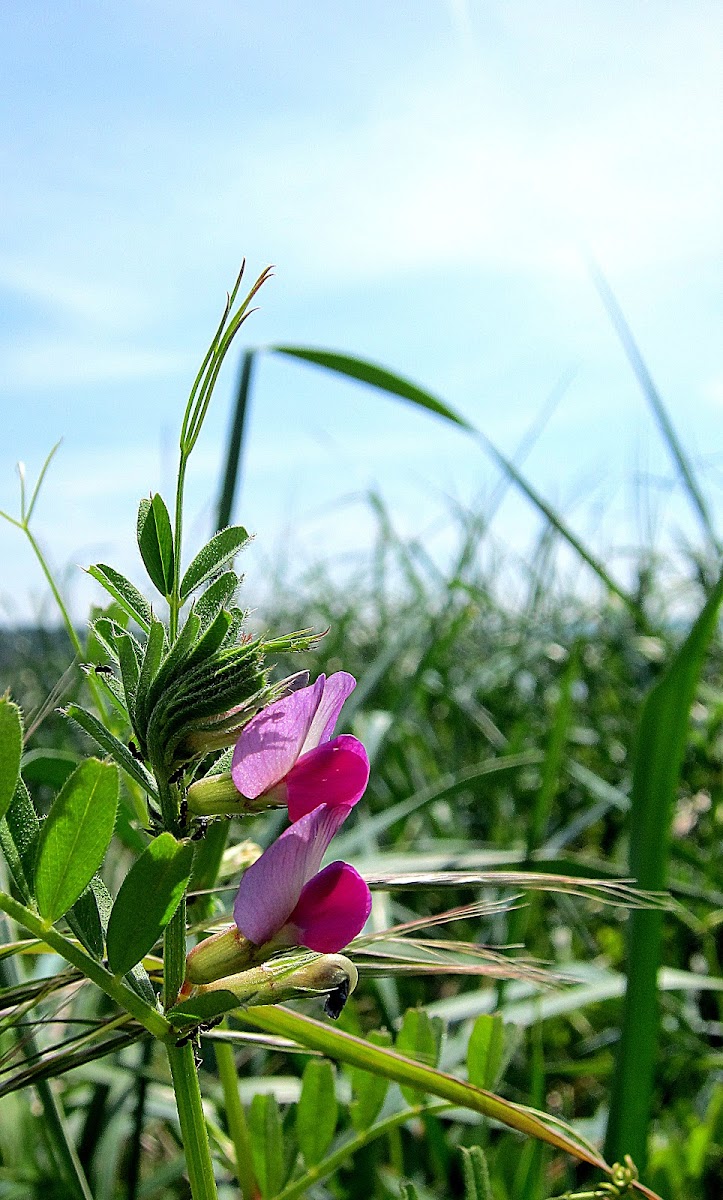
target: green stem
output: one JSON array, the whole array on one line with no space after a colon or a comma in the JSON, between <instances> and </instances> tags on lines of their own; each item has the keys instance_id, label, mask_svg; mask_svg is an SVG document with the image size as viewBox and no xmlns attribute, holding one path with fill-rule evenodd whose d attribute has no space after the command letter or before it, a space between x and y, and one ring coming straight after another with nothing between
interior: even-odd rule
<instances>
[{"instance_id":1,"label":"green stem","mask_svg":"<svg viewBox=\"0 0 723 1200\"><path fill-rule=\"evenodd\" d=\"M180 575L183 509L183 496L187 458L187 453L182 446L179 463L176 493L174 523L174 567L172 591L169 600L169 637L172 646L177 636L179 615L181 605L180 598Z\"/></svg>"},{"instance_id":2,"label":"green stem","mask_svg":"<svg viewBox=\"0 0 723 1200\"><path fill-rule=\"evenodd\" d=\"M186 967L186 900L184 895L164 934L164 1009L172 1007L176 1001L185 977Z\"/></svg>"},{"instance_id":3,"label":"green stem","mask_svg":"<svg viewBox=\"0 0 723 1200\"><path fill-rule=\"evenodd\" d=\"M187 1042L180 1046L167 1043L167 1049L180 1123L182 1140L187 1163L192 1200L218 1200L209 1143L192 1045Z\"/></svg>"},{"instance_id":4,"label":"green stem","mask_svg":"<svg viewBox=\"0 0 723 1200\"><path fill-rule=\"evenodd\" d=\"M223 1090L228 1129L234 1146L236 1166L236 1177L243 1196L243 1200L253 1200L258 1193L252 1162L252 1149L250 1136L244 1111L239 1092L233 1049L228 1043L220 1041L215 1044L215 1053L219 1076Z\"/></svg>"},{"instance_id":5,"label":"green stem","mask_svg":"<svg viewBox=\"0 0 723 1200\"><path fill-rule=\"evenodd\" d=\"M19 925L38 938L74 966L129 1013L155 1037L164 1040L173 1033L171 1025L163 1015L144 1001L117 976L113 975L99 962L86 953L82 948L65 937L30 910L5 893L0 892L0 911L4 912Z\"/></svg>"}]
</instances>

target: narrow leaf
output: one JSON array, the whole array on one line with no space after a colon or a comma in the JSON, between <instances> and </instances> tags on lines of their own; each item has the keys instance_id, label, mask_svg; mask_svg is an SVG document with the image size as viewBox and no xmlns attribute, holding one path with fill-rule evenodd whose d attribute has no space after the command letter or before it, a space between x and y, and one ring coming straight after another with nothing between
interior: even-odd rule
<instances>
[{"instance_id":1,"label":"narrow leaf","mask_svg":"<svg viewBox=\"0 0 723 1200\"><path fill-rule=\"evenodd\" d=\"M636 618L640 616L635 598L629 595L611 577L603 564L585 546L563 520L561 516L532 486L516 465L502 454L484 433L473 426L463 417L432 394L403 378L377 365L355 357L323 350L285 346L270 347L271 352L297 358L356 380L408 401L439 416L471 434L494 459L506 476L517 486L557 532L589 566L609 590L618 596L631 611Z\"/></svg>"},{"instance_id":2,"label":"narrow leaf","mask_svg":"<svg viewBox=\"0 0 723 1200\"><path fill-rule=\"evenodd\" d=\"M632 782L630 820L630 872L641 888L658 891L666 887L672 816L687 739L691 708L707 648L717 624L720 605L723 598L723 574L665 674L648 695L642 710ZM628 980L616 1071L614 1077L605 1152L619 1161L629 1152L638 1166L644 1167L657 1047L658 1025L657 974L661 958L663 913L659 911L635 911L630 916L628 948Z\"/></svg>"},{"instance_id":3,"label":"narrow leaf","mask_svg":"<svg viewBox=\"0 0 723 1200\"><path fill-rule=\"evenodd\" d=\"M82 763L72 774L56 798L40 833L36 871L36 897L41 915L52 922L64 915L80 896L101 864L113 834L119 795L117 766L90 759Z\"/></svg>"},{"instance_id":4,"label":"narrow leaf","mask_svg":"<svg viewBox=\"0 0 723 1200\"><path fill-rule=\"evenodd\" d=\"M100 562L88 568L88 573L112 596L125 612L129 616L148 634L152 618L152 609L150 604L135 586L121 574L111 567Z\"/></svg>"},{"instance_id":5,"label":"narrow leaf","mask_svg":"<svg viewBox=\"0 0 723 1200\"><path fill-rule=\"evenodd\" d=\"M67 923L89 954L100 961L103 957L104 943L104 931L96 895L90 884L65 915Z\"/></svg>"},{"instance_id":6,"label":"narrow leaf","mask_svg":"<svg viewBox=\"0 0 723 1200\"><path fill-rule=\"evenodd\" d=\"M383 1075L367 1070L352 1067L350 1071L354 1098L350 1110L352 1125L359 1131L364 1131L374 1123L383 1106L389 1085L389 1080ZM368 1036L368 1041L377 1046L392 1047L392 1036L387 1030L371 1032Z\"/></svg>"},{"instance_id":7,"label":"narrow leaf","mask_svg":"<svg viewBox=\"0 0 723 1200\"><path fill-rule=\"evenodd\" d=\"M97 743L105 751L149 794L157 801L158 797L154 779L143 764L136 760L126 746L112 734L105 727L94 715L77 705L71 703L64 711L65 715L81 726Z\"/></svg>"},{"instance_id":8,"label":"narrow leaf","mask_svg":"<svg viewBox=\"0 0 723 1200\"><path fill-rule=\"evenodd\" d=\"M40 823L30 795L21 777L18 782L13 798L4 818L0 822L0 843L16 887L24 903L30 904L34 895L34 866L40 827Z\"/></svg>"},{"instance_id":9,"label":"narrow leaf","mask_svg":"<svg viewBox=\"0 0 723 1200\"><path fill-rule=\"evenodd\" d=\"M387 1078L434 1095L482 1114L522 1133L527 1136L536 1138L604 1171L609 1169L603 1159L577 1140L573 1130L559 1122L547 1124L544 1115L517 1105L490 1092L473 1086L448 1074L413 1061L394 1051L375 1046L369 1042L292 1011L282 1005L243 1008L237 1013L240 1020L264 1031L292 1038L299 1043L342 1062L381 1074Z\"/></svg>"},{"instance_id":10,"label":"narrow leaf","mask_svg":"<svg viewBox=\"0 0 723 1200\"><path fill-rule=\"evenodd\" d=\"M255 1174L264 1200L268 1200L279 1192L284 1183L284 1150L281 1123L277 1101L274 1095L261 1093L253 1097L249 1113L249 1125L252 1143L254 1167Z\"/></svg>"},{"instance_id":11,"label":"narrow leaf","mask_svg":"<svg viewBox=\"0 0 723 1200\"><path fill-rule=\"evenodd\" d=\"M299 1145L307 1166L313 1166L323 1158L333 1139L338 1116L338 1106L336 1098L333 1067L328 1060L310 1059L305 1068L302 1081L302 1089L296 1113L296 1129Z\"/></svg>"},{"instance_id":12,"label":"narrow leaf","mask_svg":"<svg viewBox=\"0 0 723 1200\"><path fill-rule=\"evenodd\" d=\"M109 965L114 974L124 975L150 951L177 909L190 877L194 850L190 843L178 842L170 832L164 832L147 846L126 877L115 900L107 929L107 946Z\"/></svg>"},{"instance_id":13,"label":"narrow leaf","mask_svg":"<svg viewBox=\"0 0 723 1200\"><path fill-rule=\"evenodd\" d=\"M166 507L160 495L155 493L150 500L144 499L140 502L137 526L137 540L142 559L152 582L163 596L168 596L172 588L174 559L173 538L170 520Z\"/></svg>"},{"instance_id":14,"label":"narrow leaf","mask_svg":"<svg viewBox=\"0 0 723 1200\"><path fill-rule=\"evenodd\" d=\"M165 628L162 622L153 619L144 650L143 658L137 686L135 709L136 725L140 731L144 731L147 723L148 715L148 703L151 686L157 675L160 667L166 638Z\"/></svg>"},{"instance_id":15,"label":"narrow leaf","mask_svg":"<svg viewBox=\"0 0 723 1200\"><path fill-rule=\"evenodd\" d=\"M401 1028L396 1041L396 1049L401 1054L434 1067L437 1063L441 1046L442 1022L438 1017L430 1018L425 1009L418 1008L405 1011ZM402 1093L409 1104L413 1106L422 1102L424 1096L415 1089L402 1086Z\"/></svg>"},{"instance_id":16,"label":"narrow leaf","mask_svg":"<svg viewBox=\"0 0 723 1200\"><path fill-rule=\"evenodd\" d=\"M23 740L22 720L20 710L8 697L1 697L0 702L0 819L4 816L13 798L20 774L20 768Z\"/></svg>"},{"instance_id":17,"label":"narrow leaf","mask_svg":"<svg viewBox=\"0 0 723 1200\"><path fill-rule=\"evenodd\" d=\"M192 591L212 576L218 573L250 540L248 533L242 526L232 526L220 531L209 541L192 561L184 575L181 584L181 600L185 600Z\"/></svg>"},{"instance_id":18,"label":"narrow leaf","mask_svg":"<svg viewBox=\"0 0 723 1200\"><path fill-rule=\"evenodd\" d=\"M494 1087L497 1083L503 1058L505 1036L503 1018L499 1015L482 1014L476 1018L468 1044L467 1057L468 1076L470 1083L482 1088Z\"/></svg>"}]
</instances>

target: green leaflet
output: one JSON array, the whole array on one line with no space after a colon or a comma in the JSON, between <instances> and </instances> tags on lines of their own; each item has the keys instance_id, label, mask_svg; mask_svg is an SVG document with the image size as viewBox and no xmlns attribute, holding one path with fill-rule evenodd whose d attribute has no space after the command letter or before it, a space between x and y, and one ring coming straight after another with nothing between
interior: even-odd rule
<instances>
[{"instance_id":1,"label":"green leaflet","mask_svg":"<svg viewBox=\"0 0 723 1200\"><path fill-rule=\"evenodd\" d=\"M351 1075L354 1098L350 1110L352 1124L357 1131L363 1131L374 1123L382 1108L389 1086L389 1080L382 1075L368 1070L352 1067ZM391 1034L385 1030L370 1032L367 1040L376 1046L391 1047L392 1043Z\"/></svg>"},{"instance_id":2,"label":"green leaflet","mask_svg":"<svg viewBox=\"0 0 723 1200\"><path fill-rule=\"evenodd\" d=\"M0 843L17 890L26 905L32 902L34 892L34 864L40 827L40 823L31 798L24 781L20 777L11 803L4 818L0 822Z\"/></svg>"},{"instance_id":3,"label":"green leaflet","mask_svg":"<svg viewBox=\"0 0 723 1200\"><path fill-rule=\"evenodd\" d=\"M12 800L19 779L23 740L22 718L18 707L7 696L0 698L0 819L4 816Z\"/></svg>"},{"instance_id":4,"label":"green leaflet","mask_svg":"<svg viewBox=\"0 0 723 1200\"><path fill-rule=\"evenodd\" d=\"M312 1166L323 1158L332 1142L337 1124L338 1108L335 1091L334 1070L329 1060L310 1059L304 1070L301 1094L296 1111L296 1128L298 1143L307 1166Z\"/></svg>"},{"instance_id":5,"label":"green leaflet","mask_svg":"<svg viewBox=\"0 0 723 1200\"><path fill-rule=\"evenodd\" d=\"M145 598L131 582L113 568L100 562L88 568L88 573L112 596L125 612L129 616L148 634L152 618L152 611L151 606Z\"/></svg>"},{"instance_id":6,"label":"green leaflet","mask_svg":"<svg viewBox=\"0 0 723 1200\"><path fill-rule=\"evenodd\" d=\"M136 760L125 745L111 733L106 728L94 715L77 705L71 704L63 711L65 716L73 720L83 728L97 743L104 750L153 798L158 799L157 790L153 778L141 762Z\"/></svg>"},{"instance_id":7,"label":"green leaflet","mask_svg":"<svg viewBox=\"0 0 723 1200\"><path fill-rule=\"evenodd\" d=\"M139 550L150 579L163 596L169 596L173 587L174 559L173 536L168 511L160 495L156 493L149 499L140 500L137 525L137 537Z\"/></svg>"},{"instance_id":8,"label":"green leaflet","mask_svg":"<svg viewBox=\"0 0 723 1200\"><path fill-rule=\"evenodd\" d=\"M284 1144L280 1116L277 1102L274 1094L257 1094L252 1101L249 1113L249 1125L252 1143L254 1170L264 1200L270 1200L283 1186L285 1174Z\"/></svg>"},{"instance_id":9,"label":"green leaflet","mask_svg":"<svg viewBox=\"0 0 723 1200\"><path fill-rule=\"evenodd\" d=\"M179 842L166 831L150 843L126 876L114 903L107 929L107 946L109 966L115 975L124 975L151 950L175 912L190 878L193 856L193 846L187 842Z\"/></svg>"},{"instance_id":10,"label":"green leaflet","mask_svg":"<svg viewBox=\"0 0 723 1200\"><path fill-rule=\"evenodd\" d=\"M52 923L64 915L80 896L102 863L113 834L119 795L118 767L89 758L72 773L56 798L40 833L35 876L36 896L40 915Z\"/></svg>"},{"instance_id":11,"label":"green leaflet","mask_svg":"<svg viewBox=\"0 0 723 1200\"><path fill-rule=\"evenodd\" d=\"M495 1086L498 1080L503 1059L505 1035L502 1017L498 1015L481 1014L475 1021L468 1044L467 1055L468 1078L470 1083L482 1088L490 1088Z\"/></svg>"},{"instance_id":12,"label":"green leaflet","mask_svg":"<svg viewBox=\"0 0 723 1200\"><path fill-rule=\"evenodd\" d=\"M183 602L193 590L219 571L251 540L246 530L239 526L232 526L220 531L209 541L192 561L185 573L181 582L180 593Z\"/></svg>"},{"instance_id":13,"label":"green leaflet","mask_svg":"<svg viewBox=\"0 0 723 1200\"><path fill-rule=\"evenodd\" d=\"M401 1028L396 1040L396 1051L405 1056L435 1067L439 1058L443 1028L443 1023L440 1017L430 1018L425 1009L417 1008L407 1010L404 1015ZM413 1106L423 1101L423 1094L413 1088L402 1086L402 1093L409 1104Z\"/></svg>"},{"instance_id":14,"label":"green leaflet","mask_svg":"<svg viewBox=\"0 0 723 1200\"><path fill-rule=\"evenodd\" d=\"M22 774L25 781L31 785L48 786L56 791L60 790L68 777L78 764L78 756L70 751L39 748L24 754L22 762Z\"/></svg>"}]
</instances>

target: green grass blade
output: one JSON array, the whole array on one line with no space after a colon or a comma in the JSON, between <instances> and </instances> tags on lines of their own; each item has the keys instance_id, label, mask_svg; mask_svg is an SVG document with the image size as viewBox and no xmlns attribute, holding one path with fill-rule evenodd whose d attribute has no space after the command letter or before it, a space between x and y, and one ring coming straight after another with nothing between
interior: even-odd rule
<instances>
[{"instance_id":1,"label":"green grass blade","mask_svg":"<svg viewBox=\"0 0 723 1200\"><path fill-rule=\"evenodd\" d=\"M719 544L705 497L698 485L693 467L679 439L660 394L652 378L623 313L606 279L597 267L592 263L591 272L593 281L642 391L650 406L659 429L675 463L680 479L712 548L719 552Z\"/></svg>"},{"instance_id":2,"label":"green grass blade","mask_svg":"<svg viewBox=\"0 0 723 1200\"><path fill-rule=\"evenodd\" d=\"M217 507L216 530L222 530L231 523L231 517L239 483L244 442L244 435L250 399L255 354L254 350L247 350L244 354L230 433L227 446L225 470Z\"/></svg>"},{"instance_id":3,"label":"green grass blade","mask_svg":"<svg viewBox=\"0 0 723 1200\"><path fill-rule=\"evenodd\" d=\"M514 463L500 452L486 435L438 398L410 381L366 360L334 352L316 349L286 346L269 347L270 352L296 358L353 379L410 402L439 416L471 434L495 461L504 474L517 486L554 529L576 552L612 593L618 596L639 621L641 616L636 600L613 580L603 565L570 529L559 514L532 486Z\"/></svg>"},{"instance_id":4,"label":"green grass blade","mask_svg":"<svg viewBox=\"0 0 723 1200\"><path fill-rule=\"evenodd\" d=\"M630 872L642 889L659 890L666 886L672 812L685 749L691 707L707 647L715 629L723 593L723 574L687 637L664 675L648 695L642 710L632 788L630 828ZM640 1167L645 1164L658 1026L657 979L661 950L663 913L659 911L635 911L630 918L628 950L628 981L618 1062L614 1077L605 1152L614 1160L620 1161L629 1152Z\"/></svg>"},{"instance_id":5,"label":"green grass blade","mask_svg":"<svg viewBox=\"0 0 723 1200\"><path fill-rule=\"evenodd\" d=\"M546 1124L543 1115L521 1107L445 1073L411 1060L399 1054L277 1005L238 1011L239 1019L265 1031L289 1037L336 1060L377 1073L392 1080L457 1104L497 1121L530 1137L538 1139L602 1170L608 1170L604 1162L576 1140L573 1131Z\"/></svg>"}]
</instances>

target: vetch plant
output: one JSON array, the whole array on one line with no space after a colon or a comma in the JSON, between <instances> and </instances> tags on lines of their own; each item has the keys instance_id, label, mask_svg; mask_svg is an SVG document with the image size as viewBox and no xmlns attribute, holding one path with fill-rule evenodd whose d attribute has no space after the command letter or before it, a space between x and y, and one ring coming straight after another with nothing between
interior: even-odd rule
<instances>
[{"instance_id":1,"label":"vetch plant","mask_svg":"<svg viewBox=\"0 0 723 1200\"><path fill-rule=\"evenodd\" d=\"M139 503L137 546L154 592L150 598L109 564L95 564L88 571L111 598L107 610L94 616L85 646L74 629L30 525L40 480L27 507L22 479L20 519L8 518L28 536L52 587L86 678L91 701L70 700L63 711L95 744L100 756L54 766L55 796L43 823L23 776L23 715L9 697L0 698L0 839L7 881L0 892L0 910L12 925L7 960L38 950L54 952L68 965L50 981L18 978L3 994L12 996L9 1029L45 995L89 982L102 992L112 1013L89 1043L62 1056L31 1054L16 1086L34 1083L39 1089L53 1146L71 1193L91 1196L85 1174L46 1077L139 1040L163 1045L172 1082L193 1200L216 1200L216 1173L233 1169L248 1200L273 1194L280 1155L261 1156L245 1130L224 1030L214 1036L234 1156L214 1134L215 1164L196 1061L201 1039L224 1014L235 1011L262 1037L280 1037L382 1080L400 1083L415 1115L426 1110L425 1095L475 1111L609 1174L611 1169L591 1145L561 1122L497 1096L487 1053L470 1059L469 1082L437 1070L438 1039L426 1013L406 1020L394 1051L282 1006L280 1002L320 997L329 1016L338 1017L375 942L403 936L403 928L361 935L371 908L370 887L353 866L340 860L323 867L324 854L366 789L370 765L364 746L351 734L332 735L355 679L343 670L309 683L304 672L273 679L273 657L313 648L319 636L308 629L272 636L250 634L237 596L241 581L232 564L249 539L241 525L222 529L182 568L185 476L224 359L268 273L264 272L239 304L242 270L193 386L182 421L174 513L157 493ZM189 931L186 908L206 850L206 823L280 807L287 807L290 824L242 874L233 907L233 924L189 947L189 938L208 931L214 920ZM438 970L504 975L500 956L479 954L472 966L434 946ZM380 948L373 969L378 972L429 966L413 955L398 961ZM612 887L570 877L565 887L604 896ZM131 849L133 861L112 897L105 880L117 877L116 857L125 862ZM313 1160L318 1139L306 1129L300 1138L307 1162ZM560 887L560 879L539 874L534 884ZM144 1105L139 1100L136 1151L139 1155ZM116 829L127 847L110 855ZM275 1126L264 1107L264 1139ZM458 920L459 909L427 921ZM630 1176L630 1187L654 1195Z\"/></svg>"}]
</instances>

